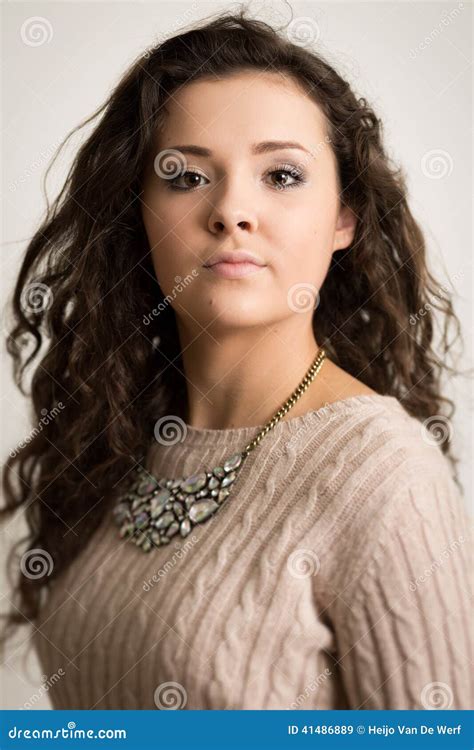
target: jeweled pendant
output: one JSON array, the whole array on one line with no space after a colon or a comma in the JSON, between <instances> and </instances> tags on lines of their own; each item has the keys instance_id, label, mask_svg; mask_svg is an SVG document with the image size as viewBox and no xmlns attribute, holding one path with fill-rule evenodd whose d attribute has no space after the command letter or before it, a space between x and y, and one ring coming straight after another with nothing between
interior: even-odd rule
<instances>
[{"instance_id":1,"label":"jeweled pendant","mask_svg":"<svg viewBox=\"0 0 474 750\"><path fill-rule=\"evenodd\" d=\"M120 528L120 538L129 537L142 551L148 552L155 547L168 544L175 535L179 534L183 539L189 535L195 525L204 523L218 511L229 495L245 458L245 453L236 453L226 460L222 466L181 479L158 479L141 467L137 467L129 487L119 496L113 512L115 522Z\"/></svg>"},{"instance_id":2,"label":"jeweled pendant","mask_svg":"<svg viewBox=\"0 0 474 750\"><path fill-rule=\"evenodd\" d=\"M204 523L218 511L229 495L245 459L251 450L258 446L261 440L286 414L294 405L317 375L326 357L325 350L321 348L300 384L270 420L241 452L235 454L226 460L222 466L181 479L158 479L141 467L137 467L130 486L118 499L113 512L115 521L120 527L120 537L128 537L144 551L149 551L153 547L168 544L173 537L179 533L183 539L187 537L195 525Z\"/></svg>"}]
</instances>

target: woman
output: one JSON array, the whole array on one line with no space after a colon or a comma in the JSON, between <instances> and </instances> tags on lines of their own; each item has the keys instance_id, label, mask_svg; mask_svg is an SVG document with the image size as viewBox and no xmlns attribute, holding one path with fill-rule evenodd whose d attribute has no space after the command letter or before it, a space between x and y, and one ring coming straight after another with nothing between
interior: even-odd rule
<instances>
[{"instance_id":1,"label":"woman","mask_svg":"<svg viewBox=\"0 0 474 750\"><path fill-rule=\"evenodd\" d=\"M300 709L469 707L468 662L466 520L448 443L431 426L449 427L439 384L449 347L445 328L440 359L433 351L433 305L449 324L458 320L427 269L423 236L408 207L403 176L389 162L382 145L380 123L371 109L322 58L243 14L222 16L162 43L135 62L98 113L103 116L78 154L63 191L27 249L13 299L17 322L9 342L19 380L46 337L50 343L34 373L31 396L37 416L62 404L33 439L10 459L6 470L7 514L24 507L30 533L20 561L16 602L7 625L29 621L54 708L64 709ZM25 333L34 338L34 352L28 351Z\"/></svg>"}]
</instances>

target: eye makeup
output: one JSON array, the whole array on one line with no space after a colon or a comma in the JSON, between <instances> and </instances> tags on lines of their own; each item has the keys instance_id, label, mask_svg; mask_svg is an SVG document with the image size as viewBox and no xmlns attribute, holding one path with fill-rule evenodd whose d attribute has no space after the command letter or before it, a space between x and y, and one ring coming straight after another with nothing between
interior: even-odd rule
<instances>
[{"instance_id":1,"label":"eye makeup","mask_svg":"<svg viewBox=\"0 0 474 750\"><path fill-rule=\"evenodd\" d=\"M297 187L301 184L306 182L306 178L305 174L300 168L293 164L285 163L276 165L266 172L264 178L278 174L283 174L294 181L288 184L279 184L273 185L273 188L279 191L285 191ZM181 179L192 175L199 178L207 179L202 173L196 170L191 169L185 171L173 178L166 180L168 189L185 192L191 192L202 186L197 184L190 186L182 186L177 183Z\"/></svg>"}]
</instances>

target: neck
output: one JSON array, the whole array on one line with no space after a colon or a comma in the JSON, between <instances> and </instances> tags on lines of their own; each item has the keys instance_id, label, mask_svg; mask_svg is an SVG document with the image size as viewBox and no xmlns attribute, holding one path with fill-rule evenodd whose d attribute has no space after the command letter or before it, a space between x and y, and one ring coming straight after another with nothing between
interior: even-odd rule
<instances>
[{"instance_id":1,"label":"neck","mask_svg":"<svg viewBox=\"0 0 474 750\"><path fill-rule=\"evenodd\" d=\"M210 334L201 329L200 333L186 329L182 324L178 324L188 399L186 422L193 427L207 429L228 429L266 424L283 404L302 380L315 358L320 348L317 343L311 325L302 331L301 321L298 329L294 322L285 324L281 323L263 328L257 327ZM307 390L283 418L289 419L309 411L314 405L314 389L318 388L319 373Z\"/></svg>"}]
</instances>

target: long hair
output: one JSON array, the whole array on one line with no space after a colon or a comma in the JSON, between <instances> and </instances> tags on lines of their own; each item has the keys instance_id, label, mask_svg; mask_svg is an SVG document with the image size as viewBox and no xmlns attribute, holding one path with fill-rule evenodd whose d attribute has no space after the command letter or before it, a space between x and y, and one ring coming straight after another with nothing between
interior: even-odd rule
<instances>
[{"instance_id":1,"label":"long hair","mask_svg":"<svg viewBox=\"0 0 474 750\"><path fill-rule=\"evenodd\" d=\"M2 644L17 625L35 621L51 582L71 564L109 510L111 491L147 452L156 420L163 415L185 416L187 398L175 314L170 305L163 305L163 312L144 321L144 315L164 299L155 275L140 210L144 168L153 154L154 135L166 117L164 103L173 92L200 78L217 79L244 70L275 71L290 77L321 107L327 119L331 146L336 158L341 202L353 209L359 221L352 246L334 254L314 315L314 331L331 360L379 393L399 398L408 413L420 420L452 418L454 403L440 394L443 371L456 372L448 363L450 323L455 323L455 339L462 336L448 293L428 272L423 234L408 207L403 171L391 163L382 144L382 124L364 98L357 98L350 86L315 50L309 50L263 21L248 18L243 11L218 15L149 49L132 63L103 105L78 128L97 120L91 133L78 150L62 188L27 247L12 298L13 324L7 343L17 385L24 394L26 374L31 374L30 395L36 429L7 459L3 475L6 504L0 516L3 520L23 510L29 535L17 541L10 553L9 569L14 575L14 606L8 615ZM49 560L48 576L29 575L25 567L39 555ZM435 310L441 324L439 356L433 350ZM448 440L440 444L455 468Z\"/></svg>"}]
</instances>

